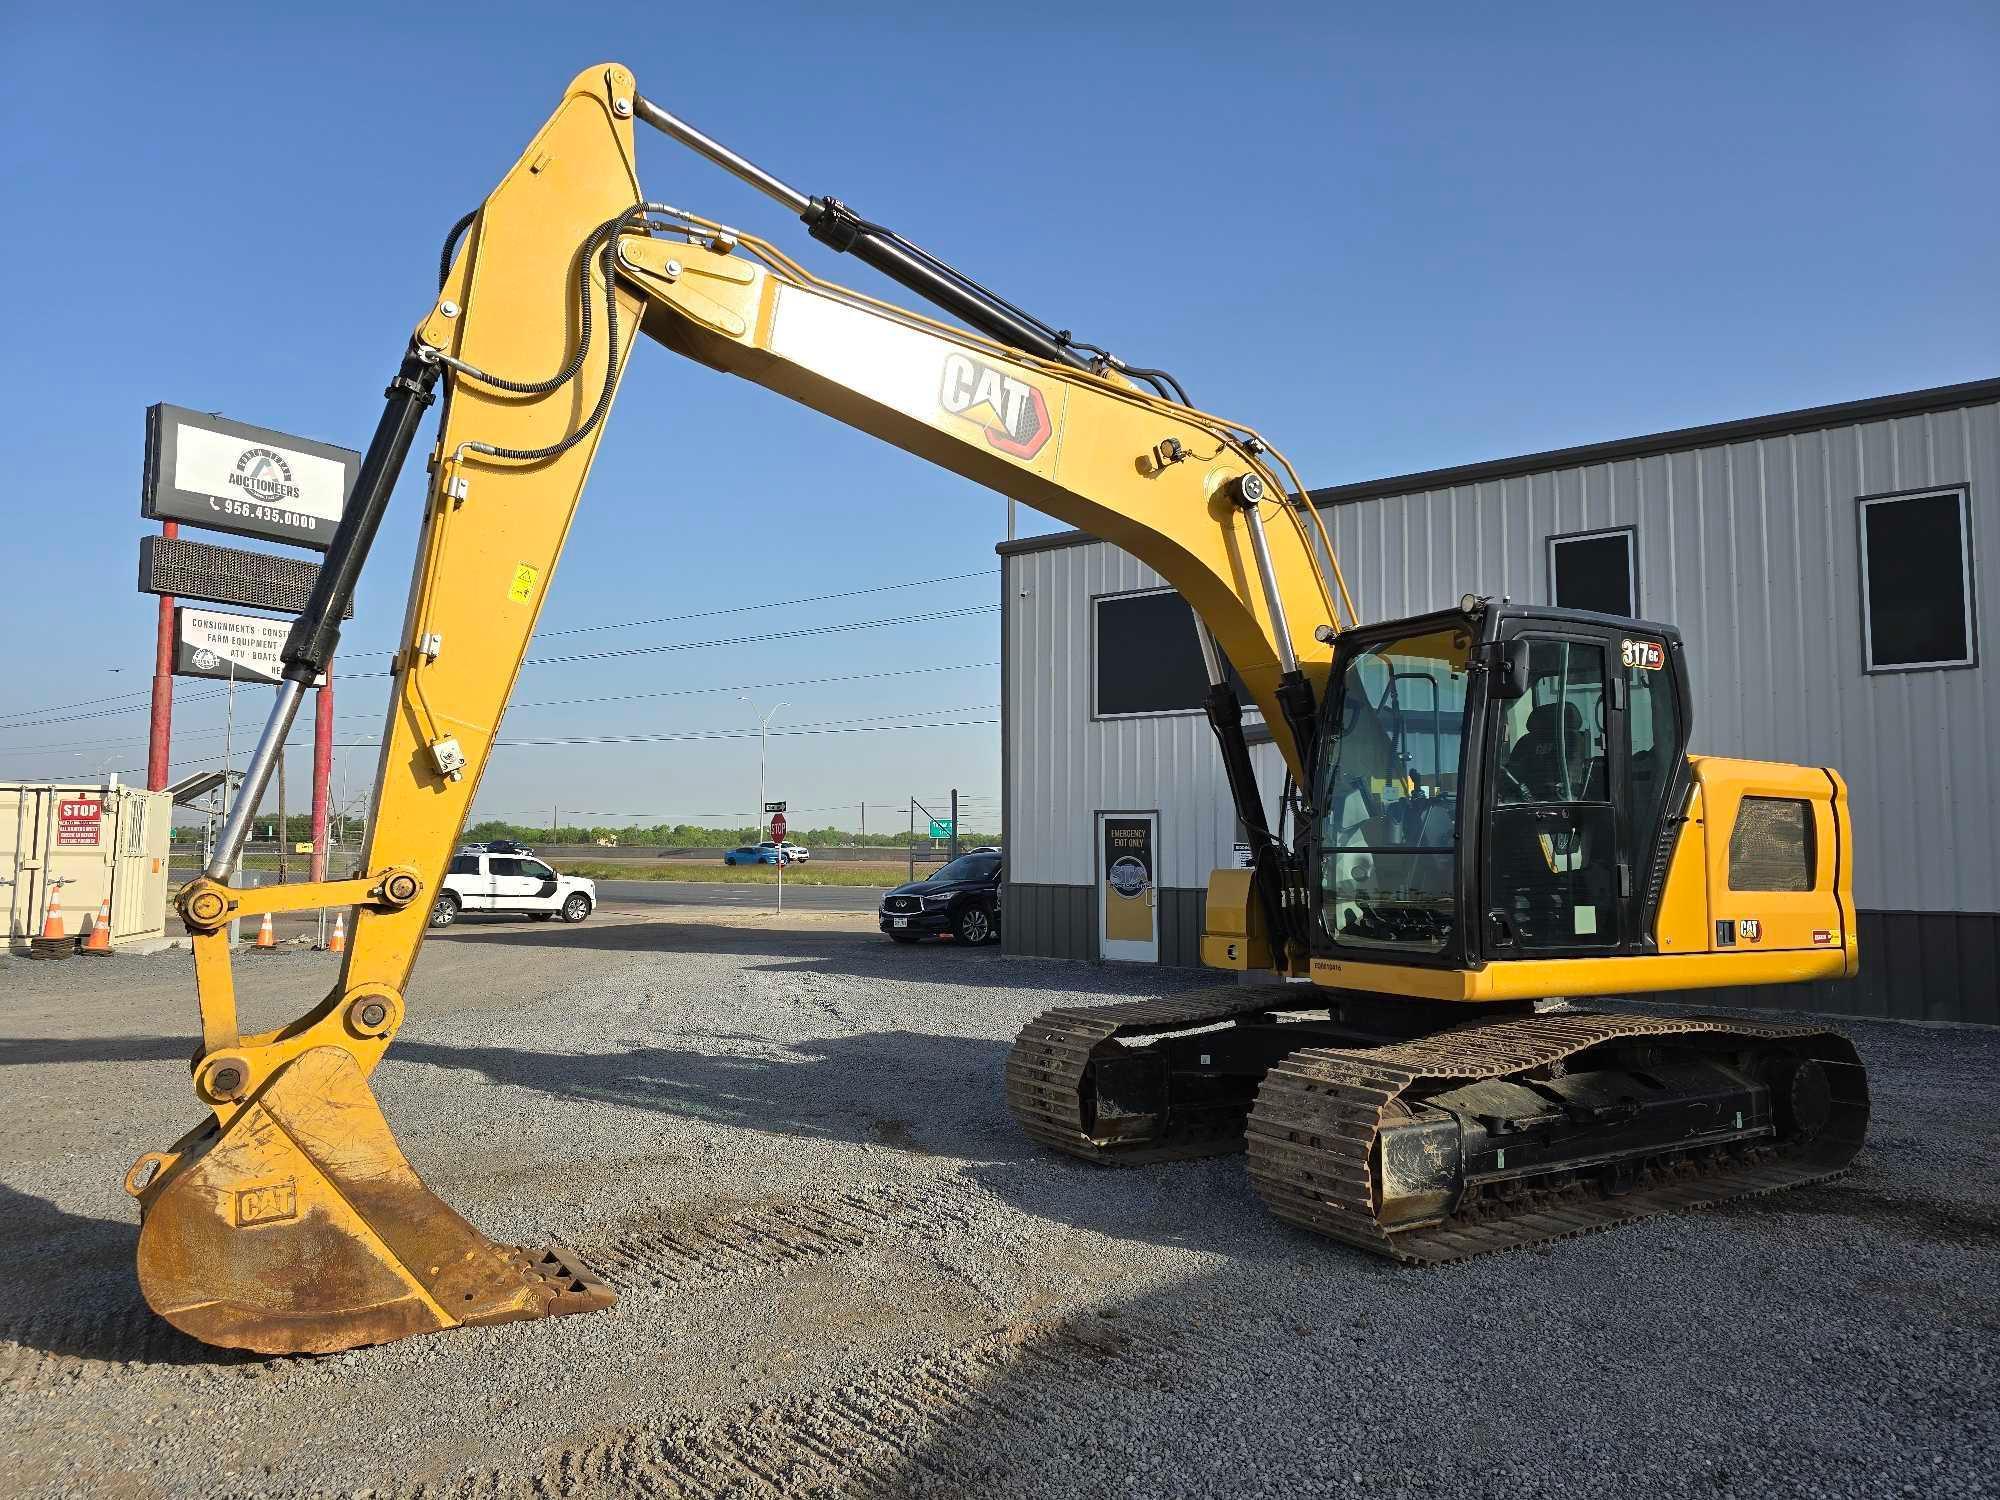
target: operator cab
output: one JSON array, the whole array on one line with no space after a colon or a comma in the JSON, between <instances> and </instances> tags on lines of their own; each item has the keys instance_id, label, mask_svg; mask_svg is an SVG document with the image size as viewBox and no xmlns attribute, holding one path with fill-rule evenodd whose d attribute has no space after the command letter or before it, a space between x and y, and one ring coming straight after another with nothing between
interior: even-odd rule
<instances>
[{"instance_id":1,"label":"operator cab","mask_svg":"<svg viewBox=\"0 0 2000 1500\"><path fill-rule=\"evenodd\" d=\"M1600 614L1467 600L1464 608L1346 632L1338 642L1317 738L1314 953L1332 958L1460 968L1494 960L1654 952L1653 922L1687 785L1688 685L1680 635L1670 626Z\"/></svg>"}]
</instances>

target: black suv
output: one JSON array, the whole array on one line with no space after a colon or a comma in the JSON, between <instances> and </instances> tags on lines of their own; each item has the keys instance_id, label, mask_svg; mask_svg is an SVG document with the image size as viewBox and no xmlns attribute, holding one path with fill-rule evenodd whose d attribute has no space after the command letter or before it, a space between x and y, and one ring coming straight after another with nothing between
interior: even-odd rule
<instances>
[{"instance_id":1,"label":"black suv","mask_svg":"<svg viewBox=\"0 0 2000 1500\"><path fill-rule=\"evenodd\" d=\"M880 929L898 943L911 943L923 936L949 933L961 943L976 945L995 941L999 933L1001 854L997 851L963 854L923 880L900 886L884 895L879 912Z\"/></svg>"}]
</instances>

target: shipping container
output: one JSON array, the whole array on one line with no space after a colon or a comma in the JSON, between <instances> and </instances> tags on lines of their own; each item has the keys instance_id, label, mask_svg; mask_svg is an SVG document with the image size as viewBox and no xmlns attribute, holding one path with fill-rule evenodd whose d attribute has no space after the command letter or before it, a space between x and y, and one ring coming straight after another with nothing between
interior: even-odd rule
<instances>
[{"instance_id":1,"label":"shipping container","mask_svg":"<svg viewBox=\"0 0 2000 1500\"><path fill-rule=\"evenodd\" d=\"M165 938L171 806L169 794L121 786L115 777L103 782L0 782L0 880L5 880L8 950L23 953L43 933L52 890L56 896L66 939L86 936L107 899L112 949L129 949Z\"/></svg>"}]
</instances>

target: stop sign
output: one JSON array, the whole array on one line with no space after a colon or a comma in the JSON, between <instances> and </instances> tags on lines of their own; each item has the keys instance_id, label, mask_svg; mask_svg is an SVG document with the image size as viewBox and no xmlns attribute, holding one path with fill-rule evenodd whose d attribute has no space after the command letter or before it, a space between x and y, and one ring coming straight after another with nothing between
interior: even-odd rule
<instances>
[{"instance_id":1,"label":"stop sign","mask_svg":"<svg viewBox=\"0 0 2000 1500\"><path fill-rule=\"evenodd\" d=\"M780 813L773 815L770 825L770 834L773 841L783 842L788 827L784 814Z\"/></svg>"}]
</instances>

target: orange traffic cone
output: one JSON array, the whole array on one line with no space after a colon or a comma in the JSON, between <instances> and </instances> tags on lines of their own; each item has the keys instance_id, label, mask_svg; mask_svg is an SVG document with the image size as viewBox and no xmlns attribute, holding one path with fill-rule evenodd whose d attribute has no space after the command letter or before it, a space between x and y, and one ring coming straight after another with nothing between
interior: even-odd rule
<instances>
[{"instance_id":1,"label":"orange traffic cone","mask_svg":"<svg viewBox=\"0 0 2000 1500\"><path fill-rule=\"evenodd\" d=\"M84 941L82 951L90 953L109 954L111 950L109 899L108 893L100 899L99 909Z\"/></svg>"},{"instance_id":2,"label":"orange traffic cone","mask_svg":"<svg viewBox=\"0 0 2000 1500\"><path fill-rule=\"evenodd\" d=\"M336 912L334 928L328 941L326 951L333 953L344 953L346 940L345 936L344 911Z\"/></svg>"},{"instance_id":3,"label":"orange traffic cone","mask_svg":"<svg viewBox=\"0 0 2000 1500\"><path fill-rule=\"evenodd\" d=\"M262 917L255 943L256 947L262 949L274 948L276 945L271 912L265 912Z\"/></svg>"},{"instance_id":4,"label":"orange traffic cone","mask_svg":"<svg viewBox=\"0 0 2000 1500\"><path fill-rule=\"evenodd\" d=\"M61 941L65 938L64 924L60 902L60 883L50 882L49 895L41 937L44 942Z\"/></svg>"}]
</instances>

